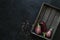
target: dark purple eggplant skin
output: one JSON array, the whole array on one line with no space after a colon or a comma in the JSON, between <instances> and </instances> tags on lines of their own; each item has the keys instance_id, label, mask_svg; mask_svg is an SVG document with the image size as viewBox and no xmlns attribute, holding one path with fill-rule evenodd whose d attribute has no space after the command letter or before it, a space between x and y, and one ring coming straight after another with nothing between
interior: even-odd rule
<instances>
[{"instance_id":1,"label":"dark purple eggplant skin","mask_svg":"<svg viewBox=\"0 0 60 40\"><path fill-rule=\"evenodd\" d=\"M43 21L40 22L42 32L47 32L47 30L48 30L45 22Z\"/></svg>"}]
</instances>

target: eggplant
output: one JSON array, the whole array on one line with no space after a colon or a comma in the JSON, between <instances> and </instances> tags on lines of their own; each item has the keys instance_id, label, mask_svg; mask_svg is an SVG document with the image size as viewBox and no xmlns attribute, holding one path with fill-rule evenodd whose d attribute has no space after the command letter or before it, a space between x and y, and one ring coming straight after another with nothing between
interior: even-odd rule
<instances>
[{"instance_id":1,"label":"eggplant","mask_svg":"<svg viewBox=\"0 0 60 40\"><path fill-rule=\"evenodd\" d=\"M50 28L46 33L46 37L50 38L52 34L53 28Z\"/></svg>"},{"instance_id":2,"label":"eggplant","mask_svg":"<svg viewBox=\"0 0 60 40\"><path fill-rule=\"evenodd\" d=\"M41 34L41 26L39 24L39 22L35 28L35 33L37 34Z\"/></svg>"},{"instance_id":3,"label":"eggplant","mask_svg":"<svg viewBox=\"0 0 60 40\"><path fill-rule=\"evenodd\" d=\"M42 32L47 32L47 30L48 30L45 22L43 21L40 22Z\"/></svg>"}]
</instances>

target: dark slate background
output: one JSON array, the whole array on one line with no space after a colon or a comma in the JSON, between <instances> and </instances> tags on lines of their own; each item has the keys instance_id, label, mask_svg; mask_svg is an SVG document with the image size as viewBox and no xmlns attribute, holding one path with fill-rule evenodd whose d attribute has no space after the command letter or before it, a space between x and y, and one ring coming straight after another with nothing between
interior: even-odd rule
<instances>
[{"instance_id":1,"label":"dark slate background","mask_svg":"<svg viewBox=\"0 0 60 40\"><path fill-rule=\"evenodd\" d=\"M42 2L46 2L58 7L60 7L59 3L60 5L60 0L0 0L0 40L17 40L18 39L17 36L19 32L20 31L20 32L22 35L21 35L19 40L25 40L23 38L22 34L23 36L23 33L19 30L21 29L21 24L24 20L28 20L32 26L32 24L33 24L36 17L40 9ZM59 40L59 33L60 35L59 29L60 27L58 27L58 29L55 36L54 35L54 40L58 40L57 39Z\"/></svg>"}]
</instances>

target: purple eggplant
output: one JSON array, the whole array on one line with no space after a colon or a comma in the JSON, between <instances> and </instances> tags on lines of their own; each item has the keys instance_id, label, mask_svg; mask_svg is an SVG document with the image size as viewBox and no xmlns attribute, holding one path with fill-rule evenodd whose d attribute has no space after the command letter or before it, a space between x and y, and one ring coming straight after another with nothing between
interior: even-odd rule
<instances>
[{"instance_id":1,"label":"purple eggplant","mask_svg":"<svg viewBox=\"0 0 60 40\"><path fill-rule=\"evenodd\" d=\"M37 34L41 34L41 26L39 24L39 22L35 28L36 35Z\"/></svg>"},{"instance_id":2,"label":"purple eggplant","mask_svg":"<svg viewBox=\"0 0 60 40\"><path fill-rule=\"evenodd\" d=\"M48 30L45 22L43 21L40 22L42 32L47 32L47 30Z\"/></svg>"},{"instance_id":3,"label":"purple eggplant","mask_svg":"<svg viewBox=\"0 0 60 40\"><path fill-rule=\"evenodd\" d=\"M50 28L46 33L46 37L49 37L47 38L51 37L53 29L54 28Z\"/></svg>"}]
</instances>

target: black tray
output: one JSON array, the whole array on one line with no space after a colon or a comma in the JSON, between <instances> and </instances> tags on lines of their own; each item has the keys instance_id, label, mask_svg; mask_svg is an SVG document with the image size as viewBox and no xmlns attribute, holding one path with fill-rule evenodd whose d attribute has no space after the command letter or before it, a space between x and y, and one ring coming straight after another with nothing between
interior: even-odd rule
<instances>
[{"instance_id":1,"label":"black tray","mask_svg":"<svg viewBox=\"0 0 60 40\"><path fill-rule=\"evenodd\" d=\"M32 28L31 33L37 36L48 40L52 40L57 28L60 21L60 8L58 8L47 3L43 3L38 14L38 16L37 16L35 21L33 25L32 24ZM41 35L36 34L33 30L34 30L34 28L38 22L40 22L41 21L45 21L47 26L47 28L53 27L54 28L51 38L44 37Z\"/></svg>"}]
</instances>

